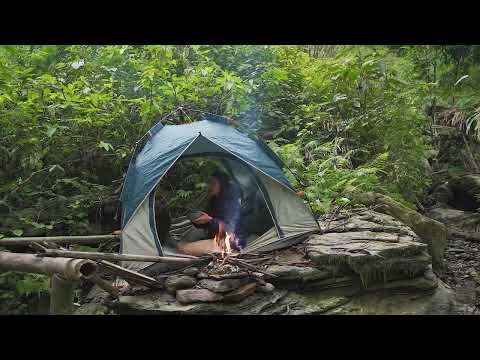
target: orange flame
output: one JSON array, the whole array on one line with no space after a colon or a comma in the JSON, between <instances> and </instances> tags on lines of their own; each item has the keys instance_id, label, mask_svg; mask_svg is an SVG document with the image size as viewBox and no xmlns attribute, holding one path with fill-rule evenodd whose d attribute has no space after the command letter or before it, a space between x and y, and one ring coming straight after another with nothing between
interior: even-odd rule
<instances>
[{"instance_id":1,"label":"orange flame","mask_svg":"<svg viewBox=\"0 0 480 360\"><path fill-rule=\"evenodd\" d=\"M231 241L235 241L235 235L232 233L226 232L224 229L224 225L225 224L221 223L219 225L219 229L217 233L214 238L214 241L216 245L220 248L221 256L224 257L231 253L232 251L231 245Z\"/></svg>"}]
</instances>

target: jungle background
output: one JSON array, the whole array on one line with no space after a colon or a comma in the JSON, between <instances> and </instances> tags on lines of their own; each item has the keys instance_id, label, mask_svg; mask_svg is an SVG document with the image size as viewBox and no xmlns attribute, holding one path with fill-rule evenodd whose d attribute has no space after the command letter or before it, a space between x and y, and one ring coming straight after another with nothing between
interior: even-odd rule
<instances>
[{"instance_id":1,"label":"jungle background","mask_svg":"<svg viewBox=\"0 0 480 360\"><path fill-rule=\"evenodd\" d=\"M0 246L2 237L25 236L102 234L118 229L118 200L124 176L137 141L157 122L176 124L199 120L205 112L228 116L264 139L285 162L287 175L296 189L303 190L316 215L325 214L337 206L347 206L351 201L342 191L348 187L384 193L421 213L433 203L432 190L453 176L479 172L480 110L480 46L341 46L325 45L303 46L75 46L33 45L29 46L0 46ZM211 170L201 161L178 164L161 183L159 195L174 217L204 191L206 174ZM28 300L48 292L48 277L40 275L7 272L0 274L0 303L9 304L3 311L10 313L29 313Z\"/></svg>"}]
</instances>

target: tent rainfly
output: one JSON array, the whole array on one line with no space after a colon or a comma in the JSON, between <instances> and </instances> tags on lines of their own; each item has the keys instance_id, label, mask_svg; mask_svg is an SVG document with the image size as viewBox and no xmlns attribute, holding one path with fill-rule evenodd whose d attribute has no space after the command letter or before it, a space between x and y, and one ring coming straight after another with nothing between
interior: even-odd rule
<instances>
[{"instance_id":1,"label":"tent rainfly","mask_svg":"<svg viewBox=\"0 0 480 360\"><path fill-rule=\"evenodd\" d=\"M155 189L163 177L176 162L184 158L199 157L208 157L220 159L243 190L254 188L260 194L259 198L268 210L267 214L272 225L270 229L248 243L242 252L265 252L288 246L303 240L307 234L318 231L318 224L306 203L296 194L282 170L283 163L265 143L229 125L225 118L214 115L208 115L201 121L179 125L165 125L158 123L146 134L148 137L143 147L133 155L129 166L121 195L122 211L122 230L120 254L156 255L163 256L171 253L165 243L165 239L159 239L155 223ZM149 264L127 263L130 268L144 267Z\"/></svg>"}]
</instances>

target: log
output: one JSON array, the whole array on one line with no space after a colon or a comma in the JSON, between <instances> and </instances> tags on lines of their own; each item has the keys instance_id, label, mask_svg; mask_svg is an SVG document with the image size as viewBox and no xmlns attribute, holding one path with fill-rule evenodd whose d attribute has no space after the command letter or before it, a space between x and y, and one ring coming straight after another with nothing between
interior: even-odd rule
<instances>
[{"instance_id":1,"label":"log","mask_svg":"<svg viewBox=\"0 0 480 360\"><path fill-rule=\"evenodd\" d=\"M32 254L25 254L4 252L0 252L0 270L36 273L51 275L56 274L60 274L64 279L71 280L78 280L82 278L88 279L92 277L97 270L98 266L94 261L84 259L58 258L42 258Z\"/></svg>"},{"instance_id":2,"label":"log","mask_svg":"<svg viewBox=\"0 0 480 360\"><path fill-rule=\"evenodd\" d=\"M74 296L75 282L64 278L58 274L54 274L51 279L50 300L50 314L55 315L70 315L73 311L73 302Z\"/></svg>"},{"instance_id":3,"label":"log","mask_svg":"<svg viewBox=\"0 0 480 360\"><path fill-rule=\"evenodd\" d=\"M6 238L0 239L0 246L12 246L27 245L31 244L35 242L41 242L63 244L97 244L106 241L110 240L119 239L119 236L115 235L94 235L92 236L66 236L44 237L28 237Z\"/></svg>"},{"instance_id":4,"label":"log","mask_svg":"<svg viewBox=\"0 0 480 360\"><path fill-rule=\"evenodd\" d=\"M159 256L149 256L141 255L121 254L108 253L94 252L89 252L75 251L52 249L47 249L44 253L38 254L38 256L45 257L65 257L81 259L99 260L122 261L154 262L160 262L174 264L192 264L197 263L200 259L185 258L181 257Z\"/></svg>"}]
</instances>

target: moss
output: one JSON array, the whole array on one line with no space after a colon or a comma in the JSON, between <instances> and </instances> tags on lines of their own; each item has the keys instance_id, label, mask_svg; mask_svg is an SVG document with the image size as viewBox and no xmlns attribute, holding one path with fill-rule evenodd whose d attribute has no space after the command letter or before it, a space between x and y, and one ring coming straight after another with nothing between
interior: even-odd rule
<instances>
[{"instance_id":1,"label":"moss","mask_svg":"<svg viewBox=\"0 0 480 360\"><path fill-rule=\"evenodd\" d=\"M432 264L434 269L443 270L443 258L447 243L447 230L444 224L424 216L414 210L410 209L389 197L381 194L371 192L365 193L359 193L354 191L348 190L348 194L354 201L368 206L375 205L382 205L376 210L392 216L411 228L428 246L430 255L432 256Z\"/></svg>"},{"instance_id":2,"label":"moss","mask_svg":"<svg viewBox=\"0 0 480 360\"><path fill-rule=\"evenodd\" d=\"M315 263L334 267L338 269L344 269L347 267L360 276L363 286L367 288L369 283L377 281L387 281L393 276L403 275L411 278L417 275L426 269L431 262L431 256L424 252L419 253L407 248L402 251L394 252L396 256L392 257L383 257L366 255L364 256L352 256L344 254L339 254L320 256L314 256Z\"/></svg>"}]
</instances>

